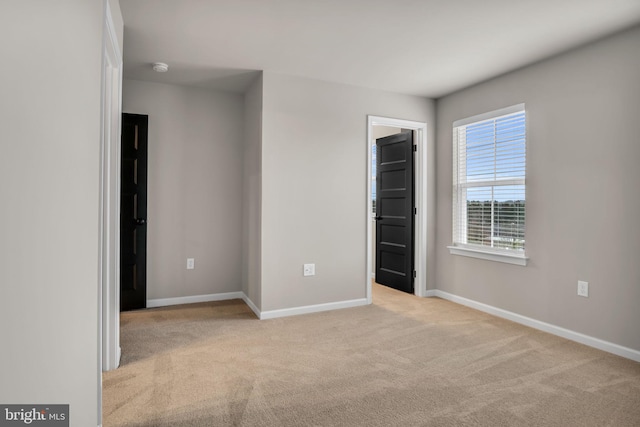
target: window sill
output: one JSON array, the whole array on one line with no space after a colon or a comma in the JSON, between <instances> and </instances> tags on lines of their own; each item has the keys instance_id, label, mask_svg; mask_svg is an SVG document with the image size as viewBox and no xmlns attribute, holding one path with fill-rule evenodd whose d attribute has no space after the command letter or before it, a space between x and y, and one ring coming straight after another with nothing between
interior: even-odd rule
<instances>
[{"instance_id":1,"label":"window sill","mask_svg":"<svg viewBox=\"0 0 640 427\"><path fill-rule=\"evenodd\" d=\"M482 250L456 246L448 246L450 254L464 256L511 264L523 266L526 266L529 258L523 255L514 255L498 252Z\"/></svg>"}]
</instances>

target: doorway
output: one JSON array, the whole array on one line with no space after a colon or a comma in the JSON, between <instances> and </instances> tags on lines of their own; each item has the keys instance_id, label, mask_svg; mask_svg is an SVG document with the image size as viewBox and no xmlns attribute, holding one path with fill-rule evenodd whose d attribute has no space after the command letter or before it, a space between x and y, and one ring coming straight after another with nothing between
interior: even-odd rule
<instances>
[{"instance_id":1,"label":"doorway","mask_svg":"<svg viewBox=\"0 0 640 427\"><path fill-rule=\"evenodd\" d=\"M395 128L399 134L402 130L412 131L415 146L413 175L414 179L413 197L415 209L414 213L413 242L414 255L413 264L415 273L414 286L414 294L422 297L426 296L426 274L427 232L426 180L427 174L426 144L427 130L426 123L375 116L368 116L367 141L367 205L368 209L367 232L367 272L366 295L368 303L372 303L372 283L376 261L375 250L375 216L373 212L374 203L373 196L375 189L375 180L372 175L373 146L377 135L376 128L380 129L382 127ZM393 134L393 128L389 134Z\"/></svg>"},{"instance_id":2,"label":"doorway","mask_svg":"<svg viewBox=\"0 0 640 427\"><path fill-rule=\"evenodd\" d=\"M414 211L414 156L413 131L404 129L391 135L378 138L376 134L380 127L374 127L375 145L371 145L375 161L372 160L372 179L376 183L372 187L376 194L372 197L375 226L374 250L375 278L377 283L408 293L414 293Z\"/></svg>"}]
</instances>

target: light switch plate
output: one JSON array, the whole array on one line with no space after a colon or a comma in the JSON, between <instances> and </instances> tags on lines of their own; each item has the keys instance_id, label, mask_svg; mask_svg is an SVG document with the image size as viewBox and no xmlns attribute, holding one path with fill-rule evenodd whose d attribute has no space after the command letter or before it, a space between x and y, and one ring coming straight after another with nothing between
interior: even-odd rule
<instances>
[{"instance_id":1,"label":"light switch plate","mask_svg":"<svg viewBox=\"0 0 640 427\"><path fill-rule=\"evenodd\" d=\"M195 268L194 258L188 258L187 261L187 266L186 268L190 270Z\"/></svg>"}]
</instances>

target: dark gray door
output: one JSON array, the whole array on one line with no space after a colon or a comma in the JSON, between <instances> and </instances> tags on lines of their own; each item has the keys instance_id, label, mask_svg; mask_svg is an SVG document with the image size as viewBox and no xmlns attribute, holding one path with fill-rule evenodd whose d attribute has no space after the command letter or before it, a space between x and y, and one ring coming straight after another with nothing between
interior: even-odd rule
<instances>
[{"instance_id":1,"label":"dark gray door","mask_svg":"<svg viewBox=\"0 0 640 427\"><path fill-rule=\"evenodd\" d=\"M413 132L409 131L376 140L376 266L375 270L376 282L405 292L414 293L414 249L414 217L413 136Z\"/></svg>"},{"instance_id":2,"label":"dark gray door","mask_svg":"<svg viewBox=\"0 0 640 427\"><path fill-rule=\"evenodd\" d=\"M146 308L146 240L147 228L146 224L147 208L147 146L148 116L124 113L122 123L121 170L121 213L120 246L121 250L120 261L120 307L121 311Z\"/></svg>"}]
</instances>

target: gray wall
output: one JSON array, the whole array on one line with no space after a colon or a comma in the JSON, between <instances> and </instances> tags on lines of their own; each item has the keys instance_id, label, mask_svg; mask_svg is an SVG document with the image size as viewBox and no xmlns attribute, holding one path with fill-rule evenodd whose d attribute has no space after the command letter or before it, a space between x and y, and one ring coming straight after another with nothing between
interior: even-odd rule
<instances>
[{"instance_id":1,"label":"gray wall","mask_svg":"<svg viewBox=\"0 0 640 427\"><path fill-rule=\"evenodd\" d=\"M148 252L147 281L148 299L166 298L241 291L242 229L243 131L243 96L198 88L126 80L123 89L123 112L149 114L148 221ZM195 258L195 270L186 270L186 258Z\"/></svg>"},{"instance_id":2,"label":"gray wall","mask_svg":"<svg viewBox=\"0 0 640 427\"><path fill-rule=\"evenodd\" d=\"M243 249L242 288L244 293L259 310L261 306L261 211L262 205L261 198L262 174L261 170L262 154L262 96L263 86L262 73L247 90L244 101L244 119L245 123L244 142L243 210Z\"/></svg>"},{"instance_id":3,"label":"gray wall","mask_svg":"<svg viewBox=\"0 0 640 427\"><path fill-rule=\"evenodd\" d=\"M640 131L640 27L440 99L437 104L437 176L437 288L441 290L634 349L640 350L640 311L637 306L640 299L640 228L637 224L640 207L639 135ZM531 260L527 268L450 255L446 246L451 243L452 151L452 121L522 102L526 104L528 125L526 251ZM578 279L590 282L589 298L577 297L576 290Z\"/></svg>"},{"instance_id":4,"label":"gray wall","mask_svg":"<svg viewBox=\"0 0 640 427\"><path fill-rule=\"evenodd\" d=\"M70 403L72 427L97 426L99 374L98 345L98 237L101 93L103 6L101 1L61 0L55 2L13 1L0 3L0 45L2 93L0 101L0 198L2 205L0 212L0 336L2 341L0 355L0 403Z\"/></svg>"},{"instance_id":5,"label":"gray wall","mask_svg":"<svg viewBox=\"0 0 640 427\"><path fill-rule=\"evenodd\" d=\"M366 226L370 217L367 207L367 114L427 122L432 130L435 119L434 102L425 98L402 95L264 72L262 155L262 311L366 298ZM316 263L316 276L302 277L303 263ZM429 142L433 145L434 135L429 133Z\"/></svg>"}]
</instances>

